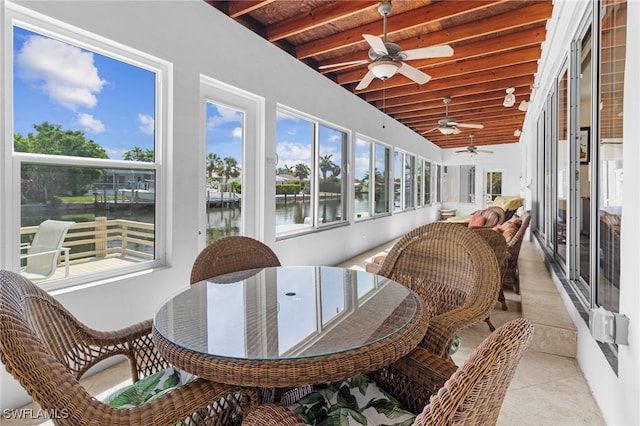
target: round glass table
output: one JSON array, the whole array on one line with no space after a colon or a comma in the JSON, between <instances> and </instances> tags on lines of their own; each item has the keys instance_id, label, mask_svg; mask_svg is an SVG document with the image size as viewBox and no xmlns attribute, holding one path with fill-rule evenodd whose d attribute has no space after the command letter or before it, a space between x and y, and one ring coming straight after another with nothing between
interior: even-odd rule
<instances>
[{"instance_id":1,"label":"round glass table","mask_svg":"<svg viewBox=\"0 0 640 426\"><path fill-rule=\"evenodd\" d=\"M239 272L220 276L196 283L167 301L155 314L153 324L153 338L161 354L175 366L205 379L233 385L281 388L333 381L376 370L390 364L406 354L422 340L428 323L422 302L413 292L397 282L364 271L324 266L281 266Z\"/></svg>"}]
</instances>

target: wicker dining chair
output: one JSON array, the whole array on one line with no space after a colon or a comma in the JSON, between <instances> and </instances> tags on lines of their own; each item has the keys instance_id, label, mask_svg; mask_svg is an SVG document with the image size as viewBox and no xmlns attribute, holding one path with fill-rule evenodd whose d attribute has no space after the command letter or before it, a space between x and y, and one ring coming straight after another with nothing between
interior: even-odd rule
<instances>
[{"instance_id":1,"label":"wicker dining chair","mask_svg":"<svg viewBox=\"0 0 640 426\"><path fill-rule=\"evenodd\" d=\"M74 426L105 424L138 426L188 424L227 425L239 420L250 405L259 403L259 397L255 390L219 384L197 378L141 405L125 409L115 408L102 402L90 395L80 382L80 378L92 367L105 359L115 356L125 356L130 363L132 379L135 383L143 377L163 370L169 366L156 350L151 339L151 319L116 331L100 331L89 328L78 320L56 300L25 277L10 271L0 270L0 358L6 369L17 380L40 407L50 413L59 414L53 420L55 424Z\"/></svg>"},{"instance_id":2,"label":"wicker dining chair","mask_svg":"<svg viewBox=\"0 0 640 426\"><path fill-rule=\"evenodd\" d=\"M521 222L520 226L514 236L507 243L507 250L509 254L507 266L503 283L505 285L511 286L516 294L520 294L520 288L518 264L519 255L526 231L528 229L531 219L531 215L530 211L525 211L520 218Z\"/></svg>"},{"instance_id":3,"label":"wicker dining chair","mask_svg":"<svg viewBox=\"0 0 640 426\"><path fill-rule=\"evenodd\" d=\"M452 424L486 426L495 425L509 385L521 359L533 338L533 326L527 319L519 318L506 323L498 328L480 344L461 367L457 368L451 362L440 359L423 348L417 348L406 356L385 369L369 375L375 380L375 384L398 401L402 408L412 413L419 413L414 420L413 426L442 426ZM307 424L294 411L296 404L289 408L279 404L263 404L252 408L243 421L244 426L302 426ZM436 392L430 392L433 383L442 383ZM333 415L339 414L338 410L332 410ZM314 401L321 400L321 396Z\"/></svg>"},{"instance_id":4,"label":"wicker dining chair","mask_svg":"<svg viewBox=\"0 0 640 426\"><path fill-rule=\"evenodd\" d=\"M490 228L478 227L480 228L471 228L486 241L493 250L500 267L501 284L499 289L498 300L501 304L503 310L507 310L507 305L502 285L502 281L506 272L508 257L506 239L499 233ZM488 325L490 330L494 332L495 328L491 322L490 317L486 317L485 321Z\"/></svg>"},{"instance_id":5,"label":"wicker dining chair","mask_svg":"<svg viewBox=\"0 0 640 426\"><path fill-rule=\"evenodd\" d=\"M486 241L473 230L453 223L435 222L417 228L400 238L393 246L386 257L378 274L403 284L415 292L422 298L430 317L429 325L421 345L437 355L447 359L454 338L459 331L486 319L494 307L497 300L501 283L500 268L493 250Z\"/></svg>"},{"instance_id":6,"label":"wicker dining chair","mask_svg":"<svg viewBox=\"0 0 640 426\"><path fill-rule=\"evenodd\" d=\"M193 265L190 280L191 284L216 276L239 271L258 268L281 266L279 259L270 247L259 241L249 237L243 236L229 236L215 241L200 252Z\"/></svg>"}]
</instances>

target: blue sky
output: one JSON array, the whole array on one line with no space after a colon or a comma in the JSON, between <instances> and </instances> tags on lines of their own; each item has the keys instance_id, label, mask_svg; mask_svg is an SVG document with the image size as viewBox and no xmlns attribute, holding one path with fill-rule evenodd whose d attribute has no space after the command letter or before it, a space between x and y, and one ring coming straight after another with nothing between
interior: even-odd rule
<instances>
[{"instance_id":1,"label":"blue sky","mask_svg":"<svg viewBox=\"0 0 640 426\"><path fill-rule=\"evenodd\" d=\"M83 131L87 139L92 140L103 147L111 159L121 159L124 152L136 146L146 149L154 149L155 85L155 73L28 31L19 27L14 27L14 132L25 136L30 132L34 132L33 125L46 121L61 125L63 129Z\"/></svg>"}]
</instances>

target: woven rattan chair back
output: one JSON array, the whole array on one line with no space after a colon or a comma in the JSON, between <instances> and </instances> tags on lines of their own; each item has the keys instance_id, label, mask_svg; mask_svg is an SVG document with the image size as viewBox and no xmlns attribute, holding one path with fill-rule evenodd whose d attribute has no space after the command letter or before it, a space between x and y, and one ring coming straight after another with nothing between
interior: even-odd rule
<instances>
[{"instance_id":1,"label":"woven rattan chair back","mask_svg":"<svg viewBox=\"0 0 640 426\"><path fill-rule=\"evenodd\" d=\"M508 259L509 256L507 252L507 244L505 239L501 233L495 231L490 228L473 228L490 246L493 250L499 265L500 265L500 269L501 283L506 272ZM503 310L507 310L506 302L503 290L501 285L499 291L498 300L501 304ZM495 330L488 317L486 321L487 322L491 331Z\"/></svg>"},{"instance_id":2,"label":"woven rattan chair back","mask_svg":"<svg viewBox=\"0 0 640 426\"><path fill-rule=\"evenodd\" d=\"M177 388L155 400L130 409L117 409L102 403L88 393L79 380L89 369L105 359L117 355L129 358L133 381L166 368L168 364L155 349L151 337L151 319L120 330L105 332L94 330L84 325L57 301L27 278L10 271L0 270L0 358L6 369L17 380L40 407L53 415L54 424L76 426L100 424L139 425L158 425L175 424L181 421L206 419L210 424L223 425L236 408L241 412L239 400L258 402L257 392L243 389L238 401L228 399L234 407L226 412L213 408L212 403L231 394L239 394L238 389L213 383L199 379Z\"/></svg>"},{"instance_id":3,"label":"woven rattan chair back","mask_svg":"<svg viewBox=\"0 0 640 426\"><path fill-rule=\"evenodd\" d=\"M522 222L516 233L513 237L507 244L507 249L509 256L503 284L505 285L510 285L516 294L520 293L518 262L519 255L525 234L529 226L531 219L530 211L525 211L521 217Z\"/></svg>"},{"instance_id":4,"label":"woven rattan chair back","mask_svg":"<svg viewBox=\"0 0 640 426\"><path fill-rule=\"evenodd\" d=\"M415 421L414 426L427 426L456 424L485 426L496 424L507 389L515 373L517 367L524 353L532 341L533 333L533 325L525 319L519 318L502 325L481 343L463 365L451 377L432 399Z\"/></svg>"},{"instance_id":5,"label":"woven rattan chair back","mask_svg":"<svg viewBox=\"0 0 640 426\"><path fill-rule=\"evenodd\" d=\"M482 426L495 425L508 388L521 358L532 340L533 325L526 319L518 318L502 325L482 342L462 366L458 368L449 360L442 360L423 348L417 348L387 368L370 374L381 389L401 402L403 408L419 414L412 425L420 426L473 425ZM307 425L294 411L282 405L274 404L261 404L250 411L243 424L247 426L302 426Z\"/></svg>"},{"instance_id":6,"label":"woven rattan chair back","mask_svg":"<svg viewBox=\"0 0 640 426\"><path fill-rule=\"evenodd\" d=\"M200 252L193 265L190 280L191 284L219 275L251 269L269 267L280 266L281 264L278 258L270 247L259 241L249 237L241 236L229 236L216 241L208 246Z\"/></svg>"},{"instance_id":7,"label":"woven rattan chair back","mask_svg":"<svg viewBox=\"0 0 640 426\"><path fill-rule=\"evenodd\" d=\"M500 286L500 268L493 250L486 241L472 229L447 222L437 222L418 227L401 238L394 244L382 265L379 274L401 283L416 292L423 300L431 319L422 345L436 355L447 358L452 341L458 331L475 324L488 317L497 300Z\"/></svg>"}]
</instances>

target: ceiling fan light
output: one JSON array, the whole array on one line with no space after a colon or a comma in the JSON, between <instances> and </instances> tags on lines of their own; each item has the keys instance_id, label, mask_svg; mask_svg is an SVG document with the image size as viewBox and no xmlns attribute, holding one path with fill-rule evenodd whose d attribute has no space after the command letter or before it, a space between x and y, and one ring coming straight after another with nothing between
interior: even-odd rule
<instances>
[{"instance_id":1,"label":"ceiling fan light","mask_svg":"<svg viewBox=\"0 0 640 426\"><path fill-rule=\"evenodd\" d=\"M529 102L525 100L523 100L519 105L518 110L523 111L527 111Z\"/></svg>"},{"instance_id":2,"label":"ceiling fan light","mask_svg":"<svg viewBox=\"0 0 640 426\"><path fill-rule=\"evenodd\" d=\"M456 129L453 127L442 127L439 129L442 134L447 135L455 134Z\"/></svg>"},{"instance_id":3,"label":"ceiling fan light","mask_svg":"<svg viewBox=\"0 0 640 426\"><path fill-rule=\"evenodd\" d=\"M374 75L381 80L385 80L393 76L398 70L400 65L398 63L391 61L379 61L373 63L369 65L369 68Z\"/></svg>"},{"instance_id":4,"label":"ceiling fan light","mask_svg":"<svg viewBox=\"0 0 640 426\"><path fill-rule=\"evenodd\" d=\"M516 99L514 94L513 93L515 90L515 88L511 87L507 89L506 90L507 94L504 99L503 106L508 107L512 107L515 103Z\"/></svg>"},{"instance_id":5,"label":"ceiling fan light","mask_svg":"<svg viewBox=\"0 0 640 426\"><path fill-rule=\"evenodd\" d=\"M521 134L522 133L520 129L516 129L514 132L514 136L519 137Z\"/></svg>"}]
</instances>

